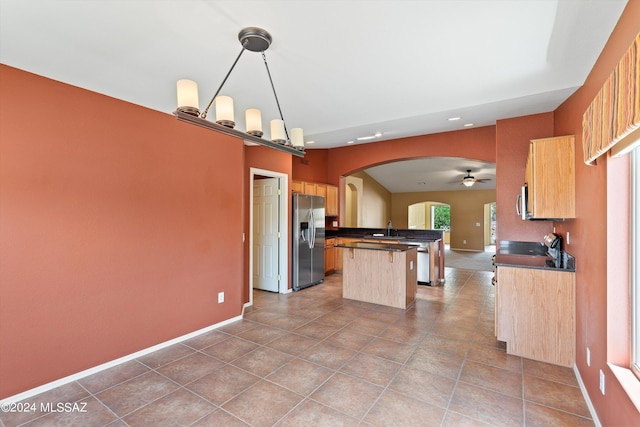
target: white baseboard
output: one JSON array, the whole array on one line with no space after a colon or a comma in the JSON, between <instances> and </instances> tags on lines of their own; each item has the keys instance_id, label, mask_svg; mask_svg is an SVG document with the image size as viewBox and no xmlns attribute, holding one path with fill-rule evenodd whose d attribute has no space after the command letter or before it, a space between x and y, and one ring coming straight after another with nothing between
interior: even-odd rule
<instances>
[{"instance_id":1,"label":"white baseboard","mask_svg":"<svg viewBox=\"0 0 640 427\"><path fill-rule=\"evenodd\" d=\"M599 420L597 416L595 409L590 399L585 386L580 375L577 365L574 364L573 369L581 391L587 405L593 421L596 427L603 427Z\"/></svg>"},{"instance_id":2,"label":"white baseboard","mask_svg":"<svg viewBox=\"0 0 640 427\"><path fill-rule=\"evenodd\" d=\"M1 400L0 405L4 405L14 403L39 394L99 372L159 350L184 341L242 319L241 315L207 327L159 344L122 357L68 376L37 387Z\"/></svg>"}]
</instances>

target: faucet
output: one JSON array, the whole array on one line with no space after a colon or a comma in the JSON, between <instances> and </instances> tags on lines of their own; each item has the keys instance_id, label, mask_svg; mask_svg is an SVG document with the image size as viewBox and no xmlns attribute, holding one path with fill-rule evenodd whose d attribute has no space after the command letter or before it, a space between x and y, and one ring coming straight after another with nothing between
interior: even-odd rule
<instances>
[{"instance_id":1,"label":"faucet","mask_svg":"<svg viewBox=\"0 0 640 427\"><path fill-rule=\"evenodd\" d=\"M392 221L390 219L388 222L388 228L387 226L388 230L386 231L388 231L387 235L390 236L391 236Z\"/></svg>"}]
</instances>

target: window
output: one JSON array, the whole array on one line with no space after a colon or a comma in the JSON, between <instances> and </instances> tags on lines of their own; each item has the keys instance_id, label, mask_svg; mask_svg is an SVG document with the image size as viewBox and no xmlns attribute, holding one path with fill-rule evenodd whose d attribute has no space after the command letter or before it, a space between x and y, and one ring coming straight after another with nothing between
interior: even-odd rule
<instances>
[{"instance_id":1,"label":"window","mask_svg":"<svg viewBox=\"0 0 640 427\"><path fill-rule=\"evenodd\" d=\"M432 229L449 231L450 227L450 205L432 205Z\"/></svg>"},{"instance_id":2,"label":"window","mask_svg":"<svg viewBox=\"0 0 640 427\"><path fill-rule=\"evenodd\" d=\"M636 375L640 378L640 147L636 147L630 154L631 168L630 167L631 187L631 196L630 200L631 216L631 294L632 301L631 308L632 321L631 332L632 336L631 349L631 368Z\"/></svg>"}]
</instances>

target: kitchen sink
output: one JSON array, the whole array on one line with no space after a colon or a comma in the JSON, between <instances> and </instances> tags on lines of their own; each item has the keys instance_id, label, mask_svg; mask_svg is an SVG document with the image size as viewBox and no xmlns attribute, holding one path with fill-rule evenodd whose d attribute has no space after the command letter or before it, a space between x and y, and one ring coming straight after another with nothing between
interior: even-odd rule
<instances>
[{"instance_id":1,"label":"kitchen sink","mask_svg":"<svg viewBox=\"0 0 640 427\"><path fill-rule=\"evenodd\" d=\"M375 235L370 235L363 237L367 239L386 240L402 240L406 238L403 236L395 236L381 235L377 235L373 234Z\"/></svg>"}]
</instances>

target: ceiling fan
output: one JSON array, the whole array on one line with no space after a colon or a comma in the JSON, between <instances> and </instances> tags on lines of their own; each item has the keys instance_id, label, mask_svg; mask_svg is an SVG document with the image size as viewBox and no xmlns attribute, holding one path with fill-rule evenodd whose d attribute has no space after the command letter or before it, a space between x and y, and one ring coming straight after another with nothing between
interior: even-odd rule
<instances>
[{"instance_id":1,"label":"ceiling fan","mask_svg":"<svg viewBox=\"0 0 640 427\"><path fill-rule=\"evenodd\" d=\"M476 182L482 183L486 181L490 181L490 179L477 179L473 176L470 175L471 170L467 168L467 175L463 177L460 184L469 187L473 186Z\"/></svg>"}]
</instances>

